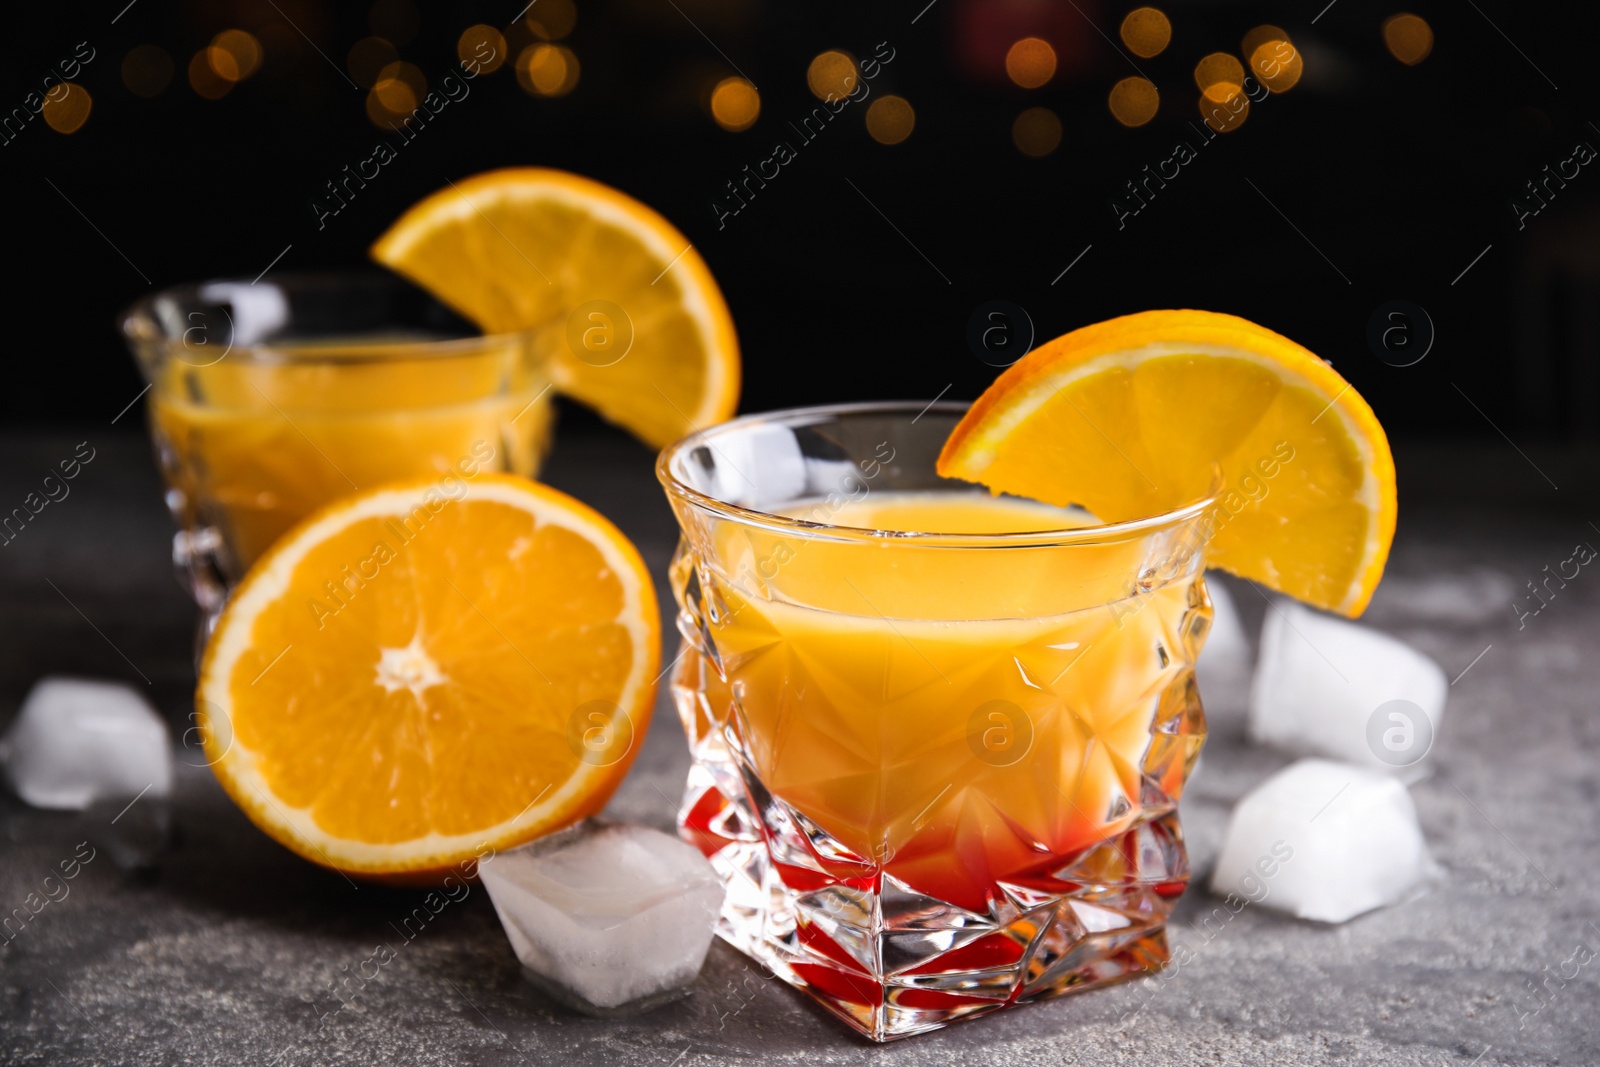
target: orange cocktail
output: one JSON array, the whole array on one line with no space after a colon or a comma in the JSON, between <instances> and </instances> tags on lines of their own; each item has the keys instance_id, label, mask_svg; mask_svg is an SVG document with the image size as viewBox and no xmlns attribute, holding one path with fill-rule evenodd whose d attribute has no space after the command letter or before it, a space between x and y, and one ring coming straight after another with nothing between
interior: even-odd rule
<instances>
[{"instance_id":1,"label":"orange cocktail","mask_svg":"<svg viewBox=\"0 0 1600 1067\"><path fill-rule=\"evenodd\" d=\"M218 282L161 293L130 310L123 326L150 385L149 416L173 511L181 527L174 553L201 605L213 609L229 587L284 531L313 510L344 495L391 480L416 477L469 478L484 470L534 474L547 444L551 410L543 366L526 335L481 336L430 298L396 280L370 276L304 277L275 282Z\"/></svg>"},{"instance_id":2,"label":"orange cocktail","mask_svg":"<svg viewBox=\"0 0 1600 1067\"><path fill-rule=\"evenodd\" d=\"M1142 521L1104 527L1084 513L998 496L935 476L932 461L961 410L862 406L742 419L688 439L664 454L659 468L685 535L673 572L686 646L673 685L696 761L680 818L681 830L713 859L729 888L721 934L876 1039L917 1032L968 1015L1141 972L1166 959L1163 919L1188 877L1174 806L1205 734L1192 668L1210 618L1195 533L1206 502Z\"/></svg>"}]
</instances>

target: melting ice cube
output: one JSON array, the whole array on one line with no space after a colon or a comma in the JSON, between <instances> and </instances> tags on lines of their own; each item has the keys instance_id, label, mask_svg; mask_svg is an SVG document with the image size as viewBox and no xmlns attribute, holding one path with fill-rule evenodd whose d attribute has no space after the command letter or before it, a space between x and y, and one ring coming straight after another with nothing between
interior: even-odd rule
<instances>
[{"instance_id":1,"label":"melting ice cube","mask_svg":"<svg viewBox=\"0 0 1600 1067\"><path fill-rule=\"evenodd\" d=\"M1427 767L1422 762L1439 731L1449 684L1438 663L1397 639L1367 627L1313 611L1291 602L1277 602L1267 613L1250 704L1250 739L1297 754L1326 756L1396 773L1409 782L1424 776Z\"/></svg>"},{"instance_id":2,"label":"melting ice cube","mask_svg":"<svg viewBox=\"0 0 1600 1067\"><path fill-rule=\"evenodd\" d=\"M1236 607L1227 587L1216 578L1208 578L1207 586L1213 605L1213 620L1196 665L1196 678L1202 698L1208 710L1220 710L1226 708L1244 709L1250 684L1251 649Z\"/></svg>"},{"instance_id":3,"label":"melting ice cube","mask_svg":"<svg viewBox=\"0 0 1600 1067\"><path fill-rule=\"evenodd\" d=\"M1435 868L1426 851L1413 802L1405 786L1389 774L1349 764L1305 758L1278 772L1238 802L1232 813L1225 840L1211 883L1213 894L1229 894L1306 919L1336 923L1413 896Z\"/></svg>"},{"instance_id":4,"label":"melting ice cube","mask_svg":"<svg viewBox=\"0 0 1600 1067\"><path fill-rule=\"evenodd\" d=\"M549 994L572 1007L593 1014L638 1010L674 997L695 979L704 961L722 903L723 889L708 861L696 849L667 834L641 827L590 822L514 851L499 854L480 864L479 871L514 950L532 979Z\"/></svg>"},{"instance_id":5,"label":"melting ice cube","mask_svg":"<svg viewBox=\"0 0 1600 1067\"><path fill-rule=\"evenodd\" d=\"M168 733L163 721L139 693L123 684L62 677L46 677L33 686L3 743L5 770L14 790L29 804L39 808L84 810L94 803L130 799L143 793L150 801L170 795L173 776L173 759Z\"/></svg>"}]
</instances>

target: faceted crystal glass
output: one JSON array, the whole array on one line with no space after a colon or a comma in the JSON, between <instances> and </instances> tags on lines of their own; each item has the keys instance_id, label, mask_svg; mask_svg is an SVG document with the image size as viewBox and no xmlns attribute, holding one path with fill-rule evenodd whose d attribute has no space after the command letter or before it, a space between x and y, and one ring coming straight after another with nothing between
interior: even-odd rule
<instances>
[{"instance_id":1,"label":"faceted crystal glass","mask_svg":"<svg viewBox=\"0 0 1600 1067\"><path fill-rule=\"evenodd\" d=\"M1143 520L1102 526L1091 519L1020 533L889 532L835 522L870 501L913 499L982 510L988 492L935 474L935 460L963 407L879 404L792 411L740 419L686 438L663 453L657 467L683 533L671 573L683 646L671 684L694 760L679 816L680 833L709 857L727 888L718 934L875 1041L911 1035L1021 1002L1074 992L1159 969L1169 957L1163 923L1190 875L1175 806L1206 735L1193 666L1211 619L1200 549L1208 500Z\"/></svg>"},{"instance_id":2,"label":"faceted crystal glass","mask_svg":"<svg viewBox=\"0 0 1600 1067\"><path fill-rule=\"evenodd\" d=\"M528 333L487 336L428 294L397 277L374 273L280 275L254 280L218 280L161 291L128 309L120 325L149 387L149 425L168 490L167 503L180 529L174 539L174 562L181 580L206 612L213 617L246 568L292 525L325 503L383 482L403 478L450 477L469 467L534 475L547 448L552 412L545 364Z\"/></svg>"}]
</instances>

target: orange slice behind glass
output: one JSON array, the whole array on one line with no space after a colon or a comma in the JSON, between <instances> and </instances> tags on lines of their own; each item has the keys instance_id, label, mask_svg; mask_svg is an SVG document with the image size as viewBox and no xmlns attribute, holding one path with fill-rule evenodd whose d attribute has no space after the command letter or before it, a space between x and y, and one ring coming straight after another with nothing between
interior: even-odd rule
<instances>
[{"instance_id":1,"label":"orange slice behind glass","mask_svg":"<svg viewBox=\"0 0 1600 1067\"><path fill-rule=\"evenodd\" d=\"M556 389L585 403L659 449L691 431L726 420L737 407L740 382L739 348L728 308L704 260L685 237L656 211L615 189L578 175L545 168L512 168L484 173L451 185L415 204L374 244L371 253L378 262L410 278L491 333L534 330Z\"/></svg>"}]
</instances>

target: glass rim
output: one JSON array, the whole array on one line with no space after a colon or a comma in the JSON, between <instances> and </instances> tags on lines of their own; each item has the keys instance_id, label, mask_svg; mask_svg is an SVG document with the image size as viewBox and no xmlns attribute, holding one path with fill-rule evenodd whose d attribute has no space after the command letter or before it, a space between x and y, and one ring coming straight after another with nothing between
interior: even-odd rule
<instances>
[{"instance_id":1,"label":"glass rim","mask_svg":"<svg viewBox=\"0 0 1600 1067\"><path fill-rule=\"evenodd\" d=\"M266 365L359 364L391 361L440 359L479 353L487 349L512 345L530 346L536 330L528 329L433 339L407 339L360 343L360 351L319 353L314 348L293 350L281 343L265 342L229 344L224 355L240 362ZM174 337L169 331L144 329L142 324L159 322L153 310L161 300L184 300L200 304L202 288L213 285L252 286L263 279L221 276L171 285L144 295L124 307L117 316L117 330L129 345L152 345L171 351L194 352L182 335ZM403 277L374 269L325 269L276 273L272 284L308 285L365 284L402 291L413 284ZM216 358L196 366L209 366L225 357ZM432 297L440 306L449 307L440 299Z\"/></svg>"},{"instance_id":2,"label":"glass rim","mask_svg":"<svg viewBox=\"0 0 1600 1067\"><path fill-rule=\"evenodd\" d=\"M971 406L969 401L936 401L929 403L918 401L874 401L798 407L744 415L692 432L663 449L657 457L656 477L670 495L702 511L745 525L810 539L873 544L891 543L931 547L1044 547L1099 543L1142 535L1191 520L1216 503L1223 490L1220 471L1215 472L1210 490L1200 497L1159 513L1134 519L1049 530L990 534L890 531L796 518L738 505L703 492L681 481L671 469L675 460L690 449L709 444L714 437L756 424L805 424L802 420L818 421L832 417L874 414L920 417L930 411L961 415ZM983 490L980 484L945 478L948 482Z\"/></svg>"}]
</instances>

